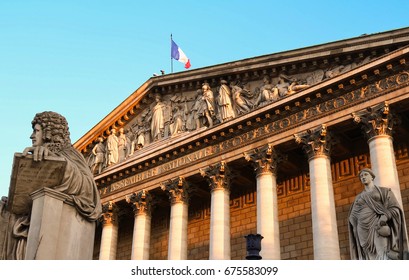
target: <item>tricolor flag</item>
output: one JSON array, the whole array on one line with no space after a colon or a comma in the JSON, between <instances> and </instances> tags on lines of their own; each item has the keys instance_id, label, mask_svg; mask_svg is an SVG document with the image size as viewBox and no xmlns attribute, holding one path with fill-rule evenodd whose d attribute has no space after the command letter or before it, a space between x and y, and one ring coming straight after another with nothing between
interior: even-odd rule
<instances>
[{"instance_id":1,"label":"tricolor flag","mask_svg":"<svg viewBox=\"0 0 409 280\"><path fill-rule=\"evenodd\" d=\"M171 58L176 60L180 62L185 64L185 68L187 69L191 66L189 58L185 55L185 54L171 38Z\"/></svg>"}]
</instances>

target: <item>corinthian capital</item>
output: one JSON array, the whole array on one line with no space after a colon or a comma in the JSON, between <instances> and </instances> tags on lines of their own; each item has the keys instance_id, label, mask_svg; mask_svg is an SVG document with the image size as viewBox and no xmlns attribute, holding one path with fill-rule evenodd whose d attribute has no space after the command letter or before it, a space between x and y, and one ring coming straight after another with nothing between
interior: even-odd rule
<instances>
[{"instance_id":1,"label":"corinthian capital","mask_svg":"<svg viewBox=\"0 0 409 280\"><path fill-rule=\"evenodd\" d=\"M267 144L265 147L257 148L251 151L244 153L244 156L247 161L251 162L257 174L258 175L264 173L272 173L276 175L278 163L283 160L283 156L273 148L275 147L271 144Z\"/></svg>"},{"instance_id":2,"label":"corinthian capital","mask_svg":"<svg viewBox=\"0 0 409 280\"><path fill-rule=\"evenodd\" d=\"M224 189L229 191L230 189L230 172L229 168L225 162L221 160L221 162L210 166L204 169L200 169L200 172L203 177L206 178L209 184L211 191L212 191L216 189Z\"/></svg>"},{"instance_id":3,"label":"corinthian capital","mask_svg":"<svg viewBox=\"0 0 409 280\"><path fill-rule=\"evenodd\" d=\"M166 191L169 193L169 197L171 202L171 204L182 202L184 203L188 203L189 199L189 188L188 184L184 178L182 177L178 177L178 178L162 183L161 186L162 190Z\"/></svg>"},{"instance_id":4,"label":"corinthian capital","mask_svg":"<svg viewBox=\"0 0 409 280\"><path fill-rule=\"evenodd\" d=\"M331 146L333 141L330 135L327 130L327 125L323 124L317 128L308 130L304 133L294 135L295 141L299 144L301 144L303 149L307 155L309 159L316 156L330 156Z\"/></svg>"},{"instance_id":5,"label":"corinthian capital","mask_svg":"<svg viewBox=\"0 0 409 280\"><path fill-rule=\"evenodd\" d=\"M386 101L373 107L368 108L365 110L356 113L352 113L352 115L354 122L360 124L363 131L368 140L376 136L382 135L386 135L391 136L393 131L393 125L398 123L398 120L390 111L389 105Z\"/></svg>"},{"instance_id":6,"label":"corinthian capital","mask_svg":"<svg viewBox=\"0 0 409 280\"><path fill-rule=\"evenodd\" d=\"M118 221L118 208L114 202L110 201L102 205L102 214L100 218L100 222L101 221L103 225L117 225Z\"/></svg>"},{"instance_id":7,"label":"corinthian capital","mask_svg":"<svg viewBox=\"0 0 409 280\"><path fill-rule=\"evenodd\" d=\"M131 203L133 207L135 215L139 215L143 214L147 215L151 215L152 201L152 196L147 191L143 190L138 192L130 194L125 197L127 203Z\"/></svg>"}]
</instances>

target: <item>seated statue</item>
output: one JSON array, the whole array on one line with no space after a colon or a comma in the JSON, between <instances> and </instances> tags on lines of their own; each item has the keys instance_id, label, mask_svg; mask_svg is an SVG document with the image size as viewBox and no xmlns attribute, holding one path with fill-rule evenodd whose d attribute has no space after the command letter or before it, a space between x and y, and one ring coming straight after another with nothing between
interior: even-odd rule
<instances>
[{"instance_id":1,"label":"seated statue","mask_svg":"<svg viewBox=\"0 0 409 280\"><path fill-rule=\"evenodd\" d=\"M73 147L71 143L68 125L66 119L58 113L48 111L36 114L32 122L32 127L33 131L30 137L32 141L32 146L27 148L23 151L22 156L32 155L32 160L38 162L45 160L46 156L60 157L64 159L66 163L66 167L60 184L52 187L52 189L68 195L72 198L76 211L86 220L90 222L95 222L100 216L102 211L99 194L90 169L83 155ZM2 252L0 252L0 259L24 259L25 241L26 241L30 223L30 214L24 215L18 215L4 212L7 199L2 198L1 216L9 218L6 232L0 235L0 248L2 248Z\"/></svg>"},{"instance_id":2,"label":"seated statue","mask_svg":"<svg viewBox=\"0 0 409 280\"><path fill-rule=\"evenodd\" d=\"M365 168L360 171L359 177L365 189L359 194L358 194L350 208L349 217L349 227L350 249L351 259L368 260L390 260L403 259L407 251L407 243L405 231L405 225L401 208L391 189L374 185L375 176L371 169Z\"/></svg>"}]
</instances>

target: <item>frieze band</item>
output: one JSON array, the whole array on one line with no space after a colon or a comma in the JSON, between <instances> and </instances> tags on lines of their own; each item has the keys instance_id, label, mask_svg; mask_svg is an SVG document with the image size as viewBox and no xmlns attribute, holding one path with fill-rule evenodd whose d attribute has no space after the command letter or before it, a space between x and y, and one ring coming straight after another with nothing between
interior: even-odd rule
<instances>
[{"instance_id":1,"label":"frieze band","mask_svg":"<svg viewBox=\"0 0 409 280\"><path fill-rule=\"evenodd\" d=\"M166 163L113 183L109 186L104 187L100 189L100 194L104 195L124 188L135 184L145 180L174 170L192 162L205 159L241 146L247 145L256 140L260 140L264 138L284 131L294 126L298 126L301 124L314 118L322 117L333 111L349 107L361 100L371 98L384 93L384 91L389 91L409 84L409 72L403 71L395 75L385 78L373 83L328 100L309 108L303 109L288 116L272 122L264 124L259 127L216 144L199 150Z\"/></svg>"}]
</instances>

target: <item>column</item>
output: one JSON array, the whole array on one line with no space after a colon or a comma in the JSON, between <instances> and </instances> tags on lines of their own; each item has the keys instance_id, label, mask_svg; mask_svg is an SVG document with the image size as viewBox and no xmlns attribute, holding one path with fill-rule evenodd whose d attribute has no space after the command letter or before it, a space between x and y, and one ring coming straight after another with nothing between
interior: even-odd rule
<instances>
[{"instance_id":1,"label":"column","mask_svg":"<svg viewBox=\"0 0 409 280\"><path fill-rule=\"evenodd\" d=\"M311 193L311 205L313 233L314 259L319 260L339 260L340 256L337 223L330 162L331 138L327 132L327 128L324 124L314 130L309 130L305 133L294 135L297 143L302 144L304 150L308 156L310 177Z\"/></svg>"},{"instance_id":2,"label":"column","mask_svg":"<svg viewBox=\"0 0 409 280\"><path fill-rule=\"evenodd\" d=\"M403 209L402 199L395 158L395 154L393 146L393 137L392 139L393 126L397 121L396 117L391 113L387 101L378 105L363 111L357 113L353 113L354 122L361 124L365 136L368 140L369 150L372 170L376 176L375 179L375 184L379 186L391 188L401 207Z\"/></svg>"},{"instance_id":3,"label":"column","mask_svg":"<svg viewBox=\"0 0 409 280\"><path fill-rule=\"evenodd\" d=\"M99 259L102 260L115 260L116 258L117 247L118 231L118 216L117 214L118 210L115 204L111 201L102 205L102 210L103 212L101 217L102 223L102 234L101 239Z\"/></svg>"},{"instance_id":4,"label":"column","mask_svg":"<svg viewBox=\"0 0 409 280\"><path fill-rule=\"evenodd\" d=\"M187 236L188 214L188 185L183 177L178 177L177 179L171 180L167 182L162 184L162 190L166 190L169 194L171 204L170 223L169 233L168 250L168 260L187 260Z\"/></svg>"},{"instance_id":5,"label":"column","mask_svg":"<svg viewBox=\"0 0 409 280\"><path fill-rule=\"evenodd\" d=\"M126 201L132 204L134 212L134 224L132 244L131 260L148 260L149 258L150 241L151 231L151 205L152 197L147 191L143 190L142 191L126 196Z\"/></svg>"},{"instance_id":6,"label":"column","mask_svg":"<svg viewBox=\"0 0 409 280\"><path fill-rule=\"evenodd\" d=\"M230 229L230 174L229 169L226 163L223 161L204 170L200 170L202 176L208 180L211 191L210 228L209 260L231 260Z\"/></svg>"},{"instance_id":7,"label":"column","mask_svg":"<svg viewBox=\"0 0 409 280\"><path fill-rule=\"evenodd\" d=\"M270 260L280 260L280 243L279 226L278 213L277 190L276 173L279 157L271 144L268 145L259 149L256 149L249 153L245 153L246 160L251 162L256 172L257 190L257 233L263 236L261 244L261 255L263 259Z\"/></svg>"}]
</instances>

